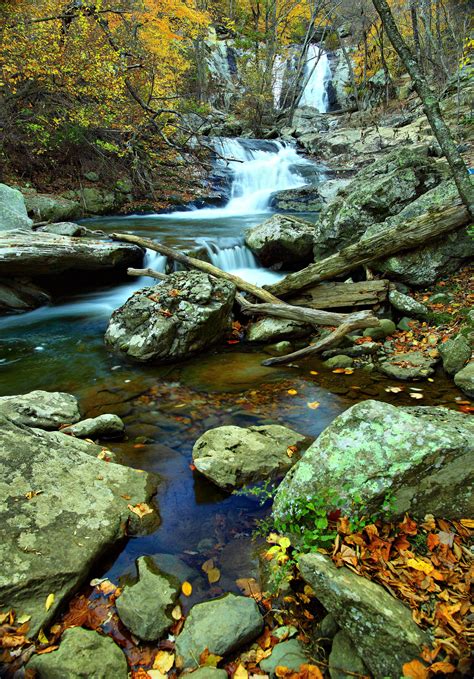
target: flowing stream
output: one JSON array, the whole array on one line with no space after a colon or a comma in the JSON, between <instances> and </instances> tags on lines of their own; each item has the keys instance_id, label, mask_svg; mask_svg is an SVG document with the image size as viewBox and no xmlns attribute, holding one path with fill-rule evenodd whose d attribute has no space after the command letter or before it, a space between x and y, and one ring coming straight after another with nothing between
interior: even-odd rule
<instances>
[{"instance_id":1,"label":"flowing stream","mask_svg":"<svg viewBox=\"0 0 474 679\"><path fill-rule=\"evenodd\" d=\"M121 462L160 474L162 480L156 497L163 524L149 536L131 539L119 554L113 554L101 570L115 579L132 570L136 556L165 554L169 564L178 557L191 569L194 588L193 601L236 589L235 578L258 577L258 567L250 537L254 518L262 512L251 500L219 491L190 469L192 444L205 430L226 424L245 426L278 422L314 437L339 413L357 400L374 397L388 400L391 396L385 392L386 378L361 372L350 376L335 375L322 369L317 360L281 368L262 368L263 351L243 345L228 346L177 365L160 367L129 364L105 350L102 339L110 314L137 289L155 282L143 279L56 300L56 304L26 314L0 318L0 395L28 392L34 389L59 390L74 393L80 400L85 418L108 412L119 414L126 423L127 440L111 446ZM181 249L205 248L213 264L261 284L282 275L262 268L242 242L243 230L269 217L272 191L295 187L320 176L320 169L299 157L293 148L278 142L225 139L217 140L220 169L230 174L231 196L224 207L156 215L102 218L88 221L88 225L108 231L126 231L153 238ZM441 377L435 386L426 388L424 404L452 404L455 392L448 381ZM221 569L223 578L210 591L199 565L212 556ZM166 259L150 252L145 265L164 271ZM398 404L410 405L410 397L399 396ZM316 400L322 405L315 411L306 406Z\"/></svg>"}]
</instances>

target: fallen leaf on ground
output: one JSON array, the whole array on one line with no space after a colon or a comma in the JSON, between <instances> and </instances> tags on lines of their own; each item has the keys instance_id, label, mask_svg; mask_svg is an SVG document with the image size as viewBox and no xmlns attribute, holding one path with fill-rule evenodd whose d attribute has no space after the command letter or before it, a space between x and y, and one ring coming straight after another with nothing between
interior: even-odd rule
<instances>
[{"instance_id":1,"label":"fallen leaf on ground","mask_svg":"<svg viewBox=\"0 0 474 679\"><path fill-rule=\"evenodd\" d=\"M207 573L214 568L214 563L213 559L208 559L208 560L204 562L201 568L205 573Z\"/></svg>"},{"instance_id":2,"label":"fallen leaf on ground","mask_svg":"<svg viewBox=\"0 0 474 679\"><path fill-rule=\"evenodd\" d=\"M292 395L297 395L297 393L298 393L296 389L289 389L287 392L288 394L294 396Z\"/></svg>"},{"instance_id":3,"label":"fallen leaf on ground","mask_svg":"<svg viewBox=\"0 0 474 679\"><path fill-rule=\"evenodd\" d=\"M421 560L420 559L411 558L407 560L407 566L416 570L421 571L428 575L435 569L432 564Z\"/></svg>"},{"instance_id":4,"label":"fallen leaf on ground","mask_svg":"<svg viewBox=\"0 0 474 679\"><path fill-rule=\"evenodd\" d=\"M309 408L314 410L320 407L320 402L315 401L313 402L308 402L307 405Z\"/></svg>"},{"instance_id":5,"label":"fallen leaf on ground","mask_svg":"<svg viewBox=\"0 0 474 679\"><path fill-rule=\"evenodd\" d=\"M235 679L248 679L248 673L244 666L241 664L239 664L233 676L234 678Z\"/></svg>"},{"instance_id":6,"label":"fallen leaf on ground","mask_svg":"<svg viewBox=\"0 0 474 679\"><path fill-rule=\"evenodd\" d=\"M428 670L424 664L420 661L415 659L410 662L404 664L402 668L403 676L412 679L428 679Z\"/></svg>"},{"instance_id":7,"label":"fallen leaf on ground","mask_svg":"<svg viewBox=\"0 0 474 679\"><path fill-rule=\"evenodd\" d=\"M423 399L424 397L422 393L412 392L414 393L410 393L409 395L411 398L419 400L419 399Z\"/></svg>"},{"instance_id":8,"label":"fallen leaf on ground","mask_svg":"<svg viewBox=\"0 0 474 679\"><path fill-rule=\"evenodd\" d=\"M236 584L237 586L245 596L254 597L254 598L261 597L262 592L258 583L254 578L241 578L236 580Z\"/></svg>"},{"instance_id":9,"label":"fallen leaf on ground","mask_svg":"<svg viewBox=\"0 0 474 679\"><path fill-rule=\"evenodd\" d=\"M288 446L287 451L287 456L291 459L295 452L297 452L297 446L293 445L292 446Z\"/></svg>"},{"instance_id":10,"label":"fallen leaf on ground","mask_svg":"<svg viewBox=\"0 0 474 679\"><path fill-rule=\"evenodd\" d=\"M210 584L214 584L218 582L220 580L221 574L219 569L217 568L212 568L207 572L208 580Z\"/></svg>"},{"instance_id":11,"label":"fallen leaf on ground","mask_svg":"<svg viewBox=\"0 0 474 679\"><path fill-rule=\"evenodd\" d=\"M146 503L140 503L134 506L130 504L126 505L130 511L136 515L141 519L145 516L149 514L153 513L153 509L149 507Z\"/></svg>"},{"instance_id":12,"label":"fallen leaf on ground","mask_svg":"<svg viewBox=\"0 0 474 679\"><path fill-rule=\"evenodd\" d=\"M175 655L167 651L160 650L155 657L153 664L153 669L158 670L165 675L173 666L175 661Z\"/></svg>"},{"instance_id":13,"label":"fallen leaf on ground","mask_svg":"<svg viewBox=\"0 0 474 679\"><path fill-rule=\"evenodd\" d=\"M179 604L173 608L173 609L171 614L173 619L176 621L178 621L181 619L182 615L182 610Z\"/></svg>"}]
</instances>

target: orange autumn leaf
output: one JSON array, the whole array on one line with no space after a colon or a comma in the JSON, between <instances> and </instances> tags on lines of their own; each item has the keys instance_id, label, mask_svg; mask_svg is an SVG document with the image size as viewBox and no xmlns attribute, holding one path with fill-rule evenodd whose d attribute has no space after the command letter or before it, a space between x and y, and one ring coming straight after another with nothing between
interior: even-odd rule
<instances>
[{"instance_id":1,"label":"orange autumn leaf","mask_svg":"<svg viewBox=\"0 0 474 679\"><path fill-rule=\"evenodd\" d=\"M410 679L428 679L429 673L427 667L419 660L415 659L410 662L404 664L402 668L403 676Z\"/></svg>"}]
</instances>

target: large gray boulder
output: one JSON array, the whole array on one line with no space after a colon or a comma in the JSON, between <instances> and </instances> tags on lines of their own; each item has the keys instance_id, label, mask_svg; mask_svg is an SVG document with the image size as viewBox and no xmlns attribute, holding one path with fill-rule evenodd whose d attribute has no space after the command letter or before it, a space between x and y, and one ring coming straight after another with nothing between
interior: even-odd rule
<instances>
[{"instance_id":1,"label":"large gray boulder","mask_svg":"<svg viewBox=\"0 0 474 679\"><path fill-rule=\"evenodd\" d=\"M320 221L316 224L314 239L314 256L316 261L329 255L359 239L369 226L383 222L389 217L397 214L408 204L439 183L442 178L442 173L435 162L427 156L427 150L403 148L387 155L360 172L352 182L344 191L344 195L338 196L321 215Z\"/></svg>"},{"instance_id":2,"label":"large gray boulder","mask_svg":"<svg viewBox=\"0 0 474 679\"><path fill-rule=\"evenodd\" d=\"M410 610L384 590L382 586L360 576L344 567L339 569L334 565L330 558L319 553L305 554L299 560L299 568L303 577L317 593L318 599L335 618L338 624L349 636L358 652L376 679L387 677L394 679L401 677L403 664L419 657L424 645L429 645L429 637L414 623ZM353 672L358 670L352 666Z\"/></svg>"},{"instance_id":3,"label":"large gray boulder","mask_svg":"<svg viewBox=\"0 0 474 679\"><path fill-rule=\"evenodd\" d=\"M75 627L66 630L62 637L59 649L43 655L34 655L27 665L27 670L35 670L38 679L111 679L128 679L128 667L125 655L110 637L104 636L95 631Z\"/></svg>"},{"instance_id":4,"label":"large gray boulder","mask_svg":"<svg viewBox=\"0 0 474 679\"><path fill-rule=\"evenodd\" d=\"M0 397L0 415L6 417L16 424L45 429L57 429L64 424L72 424L78 422L80 418L80 412L77 398L70 394L61 392L51 392L36 390L26 394Z\"/></svg>"},{"instance_id":5,"label":"large gray boulder","mask_svg":"<svg viewBox=\"0 0 474 679\"><path fill-rule=\"evenodd\" d=\"M429 407L396 407L387 403L369 400L353 406L337 417L321 434L287 475L277 491L273 511L281 517L286 515L293 501L315 496L324 497L335 491L338 497L332 501L341 509L349 511L353 496L361 496L361 508L365 513L379 510L389 492L393 499L393 513L398 516L408 511L416 517L422 517L427 513L448 518L458 518L471 515L474 509L474 471L470 460L474 449L474 423L469 416L443 408Z\"/></svg>"},{"instance_id":6,"label":"large gray boulder","mask_svg":"<svg viewBox=\"0 0 474 679\"><path fill-rule=\"evenodd\" d=\"M223 656L234 651L257 637L262 632L264 624L263 618L254 599L235 595L230 593L220 598L193 606L182 630L176 641L177 665L184 668L198 667L201 653L207 649L213 654Z\"/></svg>"},{"instance_id":7,"label":"large gray boulder","mask_svg":"<svg viewBox=\"0 0 474 679\"><path fill-rule=\"evenodd\" d=\"M306 441L305 437L286 427L278 425L266 425L264 426L254 426L247 429L235 426L222 426L205 432L196 442L193 449L193 462L197 470L217 485L227 490L240 487L248 483L256 483L263 480L277 477L287 471L300 458L298 454L288 454L288 447L301 445Z\"/></svg>"},{"instance_id":8,"label":"large gray boulder","mask_svg":"<svg viewBox=\"0 0 474 679\"><path fill-rule=\"evenodd\" d=\"M310 263L312 256L314 229L314 225L304 220L288 215L274 215L263 223L250 228L245 233L245 241L250 250L258 257L264 267L279 265L286 267L293 268Z\"/></svg>"},{"instance_id":9,"label":"large gray boulder","mask_svg":"<svg viewBox=\"0 0 474 679\"><path fill-rule=\"evenodd\" d=\"M174 621L171 614L180 590L180 585L177 579L160 572L151 557L142 557L137 560L137 566L139 578L135 584L125 586L122 593L116 600L116 606L118 614L124 625L137 637L146 641L155 641L161 638Z\"/></svg>"},{"instance_id":10,"label":"large gray boulder","mask_svg":"<svg viewBox=\"0 0 474 679\"><path fill-rule=\"evenodd\" d=\"M3 231L25 229L31 229L33 222L28 216L23 196L20 191L0 183L0 232Z\"/></svg>"},{"instance_id":11,"label":"large gray boulder","mask_svg":"<svg viewBox=\"0 0 474 679\"><path fill-rule=\"evenodd\" d=\"M393 280L397 280L411 286L429 286L433 284L441 277L458 270L463 264L474 256L474 240L468 236L466 227L462 227L438 238L432 239L428 244L418 248L401 252L388 258L372 262L371 268ZM442 182L408 205L395 216L388 219L382 224L375 224L366 231L364 236L374 235L378 230L390 227L398 227L402 229L404 224L409 220L442 206L451 201L459 194L453 180Z\"/></svg>"},{"instance_id":12,"label":"large gray boulder","mask_svg":"<svg viewBox=\"0 0 474 679\"><path fill-rule=\"evenodd\" d=\"M45 628L68 599L87 578L93 565L106 555L117 541L123 539L128 520L138 518L127 508L149 500L157 484L149 474L98 459L101 448L55 432L50 433L16 424L0 415L0 558L0 611L15 609L19 615L31 615L29 635L34 636L41 627ZM50 609L46 609L46 599L54 594ZM83 451L86 444L91 448L91 455Z\"/></svg>"},{"instance_id":13,"label":"large gray boulder","mask_svg":"<svg viewBox=\"0 0 474 679\"><path fill-rule=\"evenodd\" d=\"M58 196L48 194L34 193L27 193L25 196L25 203L28 214L34 218L36 222L44 221L57 222L64 222L81 216L81 206L78 201L74 201Z\"/></svg>"},{"instance_id":14,"label":"large gray boulder","mask_svg":"<svg viewBox=\"0 0 474 679\"><path fill-rule=\"evenodd\" d=\"M166 282L149 288L145 288L135 294L121 307L113 313L106 332L105 341L108 348L124 355L137 362L167 362L181 360L199 352L220 341L231 322L231 314L235 293L235 287L232 283L211 277L203 273L194 271L176 273L169 276Z\"/></svg>"},{"instance_id":15,"label":"large gray boulder","mask_svg":"<svg viewBox=\"0 0 474 679\"><path fill-rule=\"evenodd\" d=\"M73 238L45 232L6 231L0 234L0 268L2 275L34 277L40 275L57 274L71 269L89 271L108 269L126 269L126 267L140 266L143 260L143 250L133 244L113 242L97 238Z\"/></svg>"}]
</instances>

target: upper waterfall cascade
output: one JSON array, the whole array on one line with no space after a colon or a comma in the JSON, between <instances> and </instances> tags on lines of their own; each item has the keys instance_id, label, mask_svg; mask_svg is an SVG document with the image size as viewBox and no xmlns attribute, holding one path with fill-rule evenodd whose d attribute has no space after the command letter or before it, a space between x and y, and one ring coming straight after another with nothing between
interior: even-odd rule
<instances>
[{"instance_id":1,"label":"upper waterfall cascade","mask_svg":"<svg viewBox=\"0 0 474 679\"><path fill-rule=\"evenodd\" d=\"M332 75L327 54L320 49L317 45L311 44L308 49L304 77L305 85L299 103L300 106L309 106L317 109L321 113L326 113L329 109L329 105L328 86L332 79Z\"/></svg>"}]
</instances>

